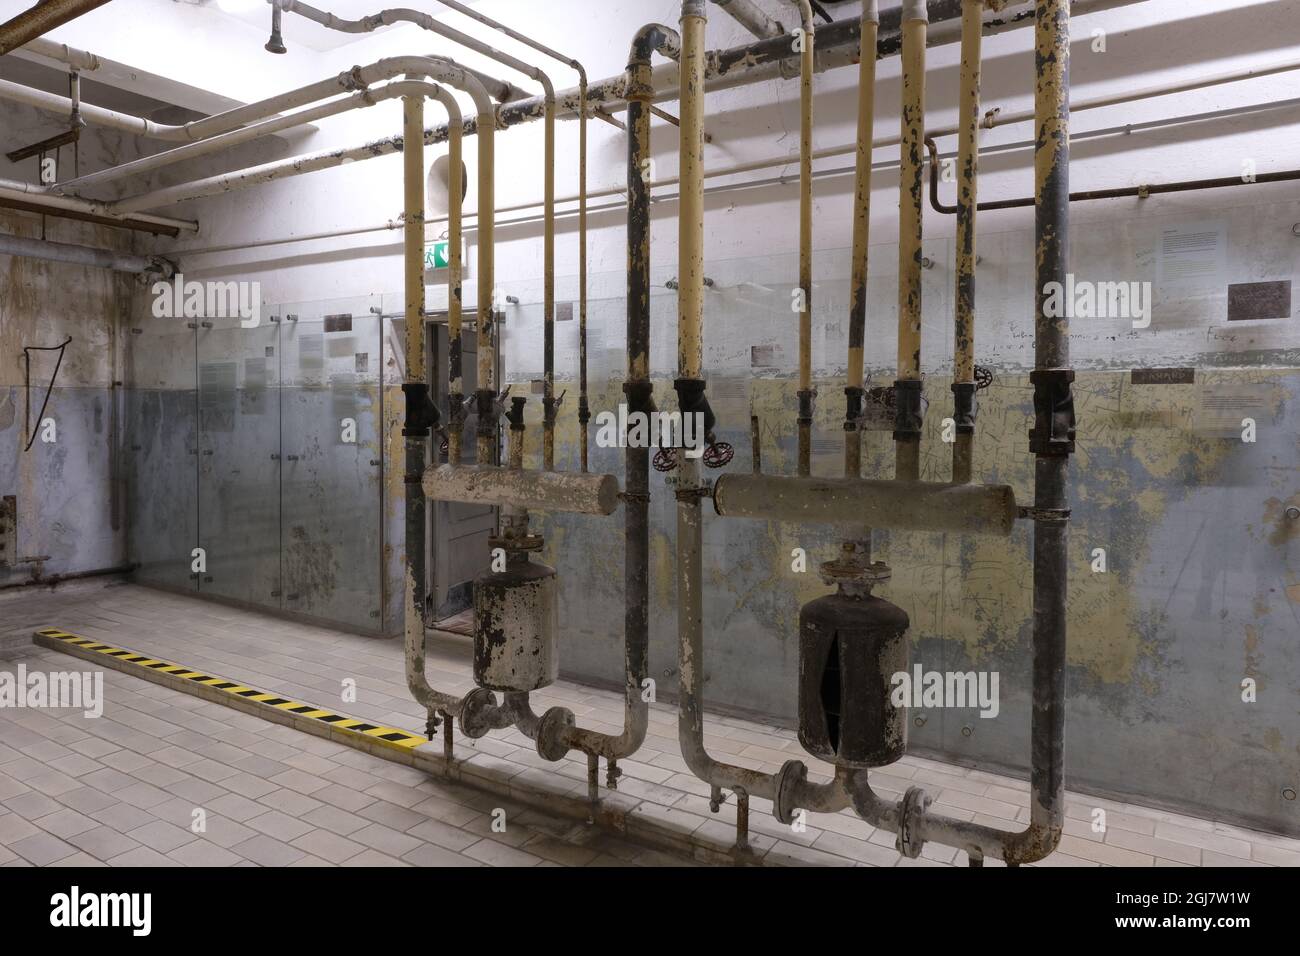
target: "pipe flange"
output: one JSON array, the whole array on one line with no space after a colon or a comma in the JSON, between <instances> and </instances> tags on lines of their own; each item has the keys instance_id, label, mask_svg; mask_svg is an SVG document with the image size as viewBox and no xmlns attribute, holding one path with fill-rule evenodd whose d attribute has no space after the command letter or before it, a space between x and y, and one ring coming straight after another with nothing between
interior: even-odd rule
<instances>
[{"instance_id":1,"label":"pipe flange","mask_svg":"<svg viewBox=\"0 0 1300 956\"><path fill-rule=\"evenodd\" d=\"M565 707L557 706L547 710L540 719L537 729L536 748L538 755L547 760L554 762L563 759L570 749L565 741L569 733L576 725L576 718L572 711Z\"/></svg>"},{"instance_id":2,"label":"pipe flange","mask_svg":"<svg viewBox=\"0 0 1300 956\"><path fill-rule=\"evenodd\" d=\"M795 801L799 792L807 780L807 767L802 761L791 759L784 763L776 776L775 796L773 802L773 813L778 822L788 826L794 822L794 816L798 808Z\"/></svg>"},{"instance_id":3,"label":"pipe flange","mask_svg":"<svg viewBox=\"0 0 1300 956\"><path fill-rule=\"evenodd\" d=\"M851 596L869 596L875 586L888 582L892 576L892 571L889 565L880 561L866 563L856 556L843 556L834 560L825 562L820 565L820 574L823 582L829 586L837 586L845 593Z\"/></svg>"},{"instance_id":4,"label":"pipe flange","mask_svg":"<svg viewBox=\"0 0 1300 956\"><path fill-rule=\"evenodd\" d=\"M896 850L906 858L915 859L919 856L924 844L924 839L921 826L925 812L933 800L921 787L909 787L899 804L899 827L896 840Z\"/></svg>"},{"instance_id":5,"label":"pipe flange","mask_svg":"<svg viewBox=\"0 0 1300 956\"><path fill-rule=\"evenodd\" d=\"M497 702L494 693L486 688L479 687L469 692L462 701L458 721L461 734L470 739L478 739L486 735L491 728L491 716L497 709Z\"/></svg>"}]
</instances>

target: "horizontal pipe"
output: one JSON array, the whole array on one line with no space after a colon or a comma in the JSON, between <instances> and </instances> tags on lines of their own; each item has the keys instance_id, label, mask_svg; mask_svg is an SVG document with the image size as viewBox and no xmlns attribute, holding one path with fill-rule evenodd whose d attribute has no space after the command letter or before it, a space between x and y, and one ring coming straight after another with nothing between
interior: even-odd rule
<instances>
[{"instance_id":1,"label":"horizontal pipe","mask_svg":"<svg viewBox=\"0 0 1300 956\"><path fill-rule=\"evenodd\" d=\"M4 208L102 225L175 238L179 233L179 228L130 218L117 219L69 209L55 208L43 205L38 201L30 201L0 196L0 208Z\"/></svg>"},{"instance_id":2,"label":"horizontal pipe","mask_svg":"<svg viewBox=\"0 0 1300 956\"><path fill-rule=\"evenodd\" d=\"M15 200L53 209L68 210L119 220L160 225L186 232L198 232L198 225L195 221L146 214L128 215L105 208L105 204L80 198L59 196L43 192L41 187L20 181L0 179L0 199Z\"/></svg>"},{"instance_id":3,"label":"horizontal pipe","mask_svg":"<svg viewBox=\"0 0 1300 956\"><path fill-rule=\"evenodd\" d=\"M107 269L134 274L156 274L169 279L174 272L173 266L162 258L138 256L111 250L10 235L0 235L0 255L5 255L46 260Z\"/></svg>"},{"instance_id":4,"label":"horizontal pipe","mask_svg":"<svg viewBox=\"0 0 1300 956\"><path fill-rule=\"evenodd\" d=\"M774 475L728 474L718 479L712 494L717 515L808 523L862 525L903 530L1010 535L1018 514L1013 488L1005 485L976 485L852 478L802 477Z\"/></svg>"},{"instance_id":5,"label":"horizontal pipe","mask_svg":"<svg viewBox=\"0 0 1300 956\"><path fill-rule=\"evenodd\" d=\"M501 468L493 466L444 464L427 470L423 479L423 490L430 499L485 505L509 505L532 510L586 514L609 515L619 506L619 481L612 475L553 472Z\"/></svg>"},{"instance_id":6,"label":"horizontal pipe","mask_svg":"<svg viewBox=\"0 0 1300 956\"><path fill-rule=\"evenodd\" d=\"M4 55L38 37L105 4L109 0L41 0L35 5L0 25L0 55Z\"/></svg>"}]
</instances>

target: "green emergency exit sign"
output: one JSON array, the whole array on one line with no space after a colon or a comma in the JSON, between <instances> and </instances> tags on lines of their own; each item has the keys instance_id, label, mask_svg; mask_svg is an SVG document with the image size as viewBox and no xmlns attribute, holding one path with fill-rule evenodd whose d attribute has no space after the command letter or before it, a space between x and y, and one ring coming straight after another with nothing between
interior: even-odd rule
<instances>
[{"instance_id":1,"label":"green emergency exit sign","mask_svg":"<svg viewBox=\"0 0 1300 956\"><path fill-rule=\"evenodd\" d=\"M426 269L445 269L450 267L450 244L448 240L440 240L426 246L424 264Z\"/></svg>"}]
</instances>

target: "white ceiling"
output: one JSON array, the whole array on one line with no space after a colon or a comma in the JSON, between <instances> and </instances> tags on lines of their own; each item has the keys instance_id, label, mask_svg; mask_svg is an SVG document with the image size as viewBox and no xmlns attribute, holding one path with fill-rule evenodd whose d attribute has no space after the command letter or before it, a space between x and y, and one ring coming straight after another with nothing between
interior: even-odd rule
<instances>
[{"instance_id":1,"label":"white ceiling","mask_svg":"<svg viewBox=\"0 0 1300 956\"><path fill-rule=\"evenodd\" d=\"M321 52L340 48L363 39L369 34L362 33L350 34L325 28L299 15L287 12L282 19L282 34L286 47L298 46ZM188 3L207 6L227 16L266 31L269 36L271 14L268 0L173 0L178 3ZM312 0L311 6L344 19L358 20L387 8L404 5L394 0ZM437 0L428 0L411 6L440 18L446 13L459 22L457 27L469 26L469 32L484 29L454 12L441 7ZM407 24L397 24L387 30L417 29ZM478 0L462 0L468 7L478 6Z\"/></svg>"}]
</instances>

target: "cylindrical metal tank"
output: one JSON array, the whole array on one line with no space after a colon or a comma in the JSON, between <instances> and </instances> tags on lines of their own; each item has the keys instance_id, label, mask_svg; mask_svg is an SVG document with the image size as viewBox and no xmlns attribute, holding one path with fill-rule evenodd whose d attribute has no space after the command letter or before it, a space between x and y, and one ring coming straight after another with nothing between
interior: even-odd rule
<instances>
[{"instance_id":1,"label":"cylindrical metal tank","mask_svg":"<svg viewBox=\"0 0 1300 956\"><path fill-rule=\"evenodd\" d=\"M820 598L805 605L800 611L799 686L799 741L809 753L825 761L855 768L887 766L901 757L906 749L906 708L891 703L891 676L908 671L907 613L881 598L849 596L841 592Z\"/></svg>"},{"instance_id":2,"label":"cylindrical metal tank","mask_svg":"<svg viewBox=\"0 0 1300 956\"><path fill-rule=\"evenodd\" d=\"M510 554L505 571L487 571L475 579L473 596L475 629L474 677L479 686L495 690L525 692L550 685L558 676L558 656L555 651L558 606L555 569L545 565L529 561L526 554Z\"/></svg>"}]
</instances>

